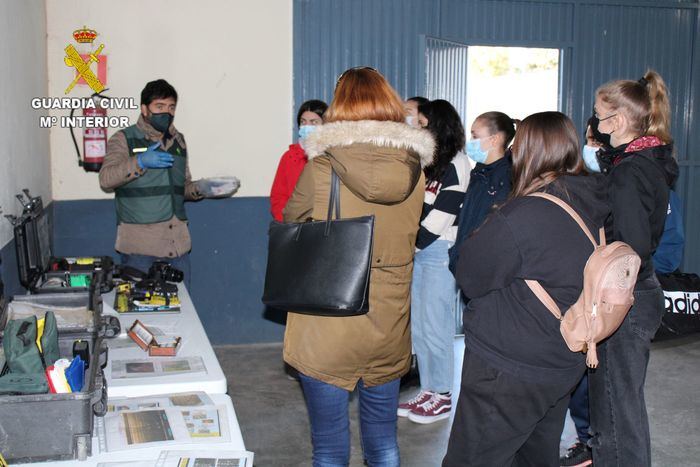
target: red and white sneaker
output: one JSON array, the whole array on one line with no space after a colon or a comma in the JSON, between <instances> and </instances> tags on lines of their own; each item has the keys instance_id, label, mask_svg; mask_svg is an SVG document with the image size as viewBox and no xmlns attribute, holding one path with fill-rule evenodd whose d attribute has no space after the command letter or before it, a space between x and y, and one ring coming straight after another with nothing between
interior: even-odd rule
<instances>
[{"instance_id":1,"label":"red and white sneaker","mask_svg":"<svg viewBox=\"0 0 700 467\"><path fill-rule=\"evenodd\" d=\"M408 416L409 420L421 424L430 424L450 417L451 407L451 393L443 395L437 393L433 393L432 397L427 401L419 405L410 412Z\"/></svg>"},{"instance_id":2,"label":"red and white sneaker","mask_svg":"<svg viewBox=\"0 0 700 467\"><path fill-rule=\"evenodd\" d=\"M421 390L415 397L403 403L399 404L397 412L397 415L401 417L408 417L409 413L415 408L431 399L434 393L430 391L425 391Z\"/></svg>"}]
</instances>

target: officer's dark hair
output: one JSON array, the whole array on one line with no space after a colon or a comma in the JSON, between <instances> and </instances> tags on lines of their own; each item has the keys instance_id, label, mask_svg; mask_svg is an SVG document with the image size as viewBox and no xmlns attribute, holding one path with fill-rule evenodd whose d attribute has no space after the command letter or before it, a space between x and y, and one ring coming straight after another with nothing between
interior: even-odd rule
<instances>
[{"instance_id":1,"label":"officer's dark hair","mask_svg":"<svg viewBox=\"0 0 700 467\"><path fill-rule=\"evenodd\" d=\"M301 125L301 118L303 113L307 111L317 114L319 117L323 118L323 116L328 107L326 103L320 100L308 100L303 103L300 107L297 114L297 126Z\"/></svg>"},{"instance_id":2,"label":"officer's dark hair","mask_svg":"<svg viewBox=\"0 0 700 467\"><path fill-rule=\"evenodd\" d=\"M177 102L178 96L175 88L162 78L148 83L147 83L141 93L141 104L148 106L153 100L172 98Z\"/></svg>"}]
</instances>

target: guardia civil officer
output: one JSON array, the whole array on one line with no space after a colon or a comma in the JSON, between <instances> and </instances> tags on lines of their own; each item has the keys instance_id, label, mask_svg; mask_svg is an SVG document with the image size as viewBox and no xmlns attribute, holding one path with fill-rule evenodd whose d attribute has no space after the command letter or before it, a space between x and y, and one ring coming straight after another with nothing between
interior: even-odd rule
<instances>
[{"instance_id":1,"label":"guardia civil officer","mask_svg":"<svg viewBox=\"0 0 700 467\"><path fill-rule=\"evenodd\" d=\"M122 263L147 271L154 260L165 260L185 273L185 282L189 280L189 252L191 248L191 241L184 204L184 200L196 200L202 197L191 177L188 165L188 155L184 137L173 125L178 97L176 90L166 80L158 79L147 84L141 93L141 113L136 124L115 133L108 141L106 156L99 174L100 186L105 192L114 192L118 227L115 248L120 254Z\"/></svg>"}]
</instances>

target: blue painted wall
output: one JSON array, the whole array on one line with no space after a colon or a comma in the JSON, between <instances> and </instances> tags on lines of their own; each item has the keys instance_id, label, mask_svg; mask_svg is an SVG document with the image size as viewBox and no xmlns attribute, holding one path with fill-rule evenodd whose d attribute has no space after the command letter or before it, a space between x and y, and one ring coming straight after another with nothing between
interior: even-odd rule
<instances>
[{"instance_id":1,"label":"blue painted wall","mask_svg":"<svg viewBox=\"0 0 700 467\"><path fill-rule=\"evenodd\" d=\"M191 294L210 340L215 344L234 343L279 342L283 337L285 313L274 310L266 310L260 301L264 280L267 245L267 230L270 219L268 197L234 198L222 200L208 200L186 204L193 244L191 255L192 278L191 283ZM54 219L53 230L54 254L60 256L83 255L115 255L114 246L116 225L113 200L82 200L78 201L57 201L51 204Z\"/></svg>"}]
</instances>

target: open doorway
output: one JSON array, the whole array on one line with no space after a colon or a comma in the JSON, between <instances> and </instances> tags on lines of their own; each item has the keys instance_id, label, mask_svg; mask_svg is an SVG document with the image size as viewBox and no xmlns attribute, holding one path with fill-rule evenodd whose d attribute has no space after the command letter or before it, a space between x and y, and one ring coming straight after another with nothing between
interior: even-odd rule
<instances>
[{"instance_id":1,"label":"open doorway","mask_svg":"<svg viewBox=\"0 0 700 467\"><path fill-rule=\"evenodd\" d=\"M508 47L470 46L468 51L466 122L469 126L479 114L489 111L501 111L514 118L522 120L528 115L538 112L559 110L559 75L560 49Z\"/></svg>"},{"instance_id":2,"label":"open doorway","mask_svg":"<svg viewBox=\"0 0 700 467\"><path fill-rule=\"evenodd\" d=\"M469 45L430 37L425 37L425 96L430 99L445 99L451 102L461 115L467 131L475 118L482 113L489 111L500 111L521 120L532 113L549 110L560 110L561 49L547 48Z\"/></svg>"}]
</instances>

